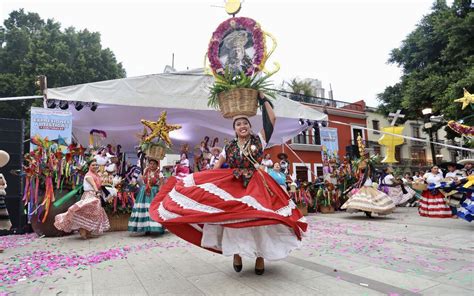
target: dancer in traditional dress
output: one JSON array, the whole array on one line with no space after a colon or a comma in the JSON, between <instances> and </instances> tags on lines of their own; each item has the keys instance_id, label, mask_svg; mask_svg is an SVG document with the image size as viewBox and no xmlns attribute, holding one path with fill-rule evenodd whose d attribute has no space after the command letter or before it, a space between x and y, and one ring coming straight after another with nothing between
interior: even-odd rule
<instances>
[{"instance_id":1,"label":"dancer in traditional dress","mask_svg":"<svg viewBox=\"0 0 474 296\"><path fill-rule=\"evenodd\" d=\"M101 205L100 195L101 193L101 180L98 174L98 166L97 162L94 158L89 165L89 170L84 179L84 183L83 187L84 191L80 201L71 206L66 213L60 214L56 216L54 225L56 228L65 232L71 232L74 230L79 230L80 235L84 240L94 235L99 235L110 228L109 220L104 210Z\"/></svg>"},{"instance_id":2,"label":"dancer in traditional dress","mask_svg":"<svg viewBox=\"0 0 474 296\"><path fill-rule=\"evenodd\" d=\"M12 225L10 220L9 217L8 211L6 207L5 200L7 184L5 177L0 172L0 230L10 230L10 229ZM6 165L9 161L10 157L8 153L6 151L0 150L0 168ZM4 251L0 246L0 254Z\"/></svg>"},{"instance_id":3,"label":"dancer in traditional dress","mask_svg":"<svg viewBox=\"0 0 474 296\"><path fill-rule=\"evenodd\" d=\"M349 200L340 209L347 209L347 212L351 213L359 211L363 211L368 217L372 217L372 214L385 215L390 214L395 209L395 205L390 197L383 192L378 190L373 187L372 179L371 179L375 170L372 164L366 159L360 162L358 166L357 174L359 178L353 189L349 195Z\"/></svg>"},{"instance_id":4,"label":"dancer in traditional dress","mask_svg":"<svg viewBox=\"0 0 474 296\"><path fill-rule=\"evenodd\" d=\"M423 191L421 201L420 199L419 214L422 216L434 218L450 218L453 216L452 212L450 208L447 204L442 193L437 189L428 189ZM439 183L443 179L443 175L439 170L438 166L434 166L431 168L431 172L427 173L423 176L424 180L429 184L434 184Z\"/></svg>"},{"instance_id":5,"label":"dancer in traditional dress","mask_svg":"<svg viewBox=\"0 0 474 296\"><path fill-rule=\"evenodd\" d=\"M157 222L151 219L149 212L150 204L158 192L164 177L160 170L158 160L148 157L148 163L143 174L143 183L140 188L140 190L135 202L128 224L128 231L148 234L153 233L160 234L164 233L164 228Z\"/></svg>"},{"instance_id":6,"label":"dancer in traditional dress","mask_svg":"<svg viewBox=\"0 0 474 296\"><path fill-rule=\"evenodd\" d=\"M302 235L307 229L307 224L293 202L289 200L286 193L267 173L258 168L263 156L263 151L273 131L275 117L270 103L260 94L263 106L264 129L256 135L252 133L250 120L244 116L235 116L233 122L236 138L226 145L217 164L216 169L192 174L181 180L170 178L153 201L150 209L152 218L159 222L170 231L196 245L229 256L234 256L233 266L236 272L240 272L242 268L242 256L256 258L255 273L259 275L264 274L264 259L273 260L283 259L294 249L300 246ZM229 163L231 169L219 169L224 162Z\"/></svg>"},{"instance_id":7,"label":"dancer in traditional dress","mask_svg":"<svg viewBox=\"0 0 474 296\"><path fill-rule=\"evenodd\" d=\"M179 178L183 178L188 175L189 175L190 171L190 166L187 154L184 151L182 154L181 152L181 157L180 162L176 165L175 170L175 176Z\"/></svg>"},{"instance_id":8,"label":"dancer in traditional dress","mask_svg":"<svg viewBox=\"0 0 474 296\"><path fill-rule=\"evenodd\" d=\"M379 189L385 193L391 198L395 205L403 205L413 197L417 193L409 187L404 185L402 181L395 178L393 174L393 171L391 167L385 167L379 183Z\"/></svg>"},{"instance_id":9,"label":"dancer in traditional dress","mask_svg":"<svg viewBox=\"0 0 474 296\"><path fill-rule=\"evenodd\" d=\"M273 168L273 161L271 160L271 156L270 154L266 154L264 159L262 160L261 165L264 166L266 172L268 172L268 170Z\"/></svg>"}]
</instances>

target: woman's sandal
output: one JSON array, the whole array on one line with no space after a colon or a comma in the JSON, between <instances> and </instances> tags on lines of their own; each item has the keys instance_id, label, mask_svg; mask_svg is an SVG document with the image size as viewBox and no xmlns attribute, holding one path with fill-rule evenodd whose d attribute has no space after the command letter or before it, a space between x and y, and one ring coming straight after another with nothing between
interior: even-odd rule
<instances>
[{"instance_id":1,"label":"woman's sandal","mask_svg":"<svg viewBox=\"0 0 474 296\"><path fill-rule=\"evenodd\" d=\"M264 260L263 258L258 258L256 259L255 268L255 274L258 275L263 275L265 271L264 266ZM257 268L258 263L259 259L263 260L262 261L262 264L260 264L264 267L262 268Z\"/></svg>"},{"instance_id":2,"label":"woman's sandal","mask_svg":"<svg viewBox=\"0 0 474 296\"><path fill-rule=\"evenodd\" d=\"M238 255L234 255L234 258L233 267L236 272L240 272L242 269L243 268L242 261L241 257ZM240 261L240 264L236 264L236 262L235 264L236 258L240 258L241 259L237 261Z\"/></svg>"}]
</instances>

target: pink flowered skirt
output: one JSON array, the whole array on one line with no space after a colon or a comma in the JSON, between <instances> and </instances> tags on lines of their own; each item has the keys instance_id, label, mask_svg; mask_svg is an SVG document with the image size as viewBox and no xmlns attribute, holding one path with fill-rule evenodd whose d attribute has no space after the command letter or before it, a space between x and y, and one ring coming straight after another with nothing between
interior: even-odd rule
<instances>
[{"instance_id":1,"label":"pink flowered skirt","mask_svg":"<svg viewBox=\"0 0 474 296\"><path fill-rule=\"evenodd\" d=\"M100 234L109 229L110 227L108 218L104 210L101 205L100 199L91 191L86 191L82 196L80 201L71 206L66 213L56 215L54 225L56 228L65 232L72 232L73 230L77 230L81 228L85 229L93 234Z\"/></svg>"}]
</instances>

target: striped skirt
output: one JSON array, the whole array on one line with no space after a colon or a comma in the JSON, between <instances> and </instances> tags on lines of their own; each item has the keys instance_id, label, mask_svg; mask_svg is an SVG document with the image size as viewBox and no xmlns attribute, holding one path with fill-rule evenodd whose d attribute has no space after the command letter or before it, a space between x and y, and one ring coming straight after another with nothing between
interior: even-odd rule
<instances>
[{"instance_id":1,"label":"striped skirt","mask_svg":"<svg viewBox=\"0 0 474 296\"><path fill-rule=\"evenodd\" d=\"M10 230L11 226L12 226L10 221L8 211L6 207L5 201L3 196L0 195L0 229L3 229Z\"/></svg>"},{"instance_id":2,"label":"striped skirt","mask_svg":"<svg viewBox=\"0 0 474 296\"><path fill-rule=\"evenodd\" d=\"M135 232L143 232L164 233L164 228L157 222L151 219L149 212L150 204L154 197L155 197L159 190L158 186L154 186L151 188L150 195L146 194L145 186L142 186L136 199L132 213L129 219L128 226L128 231Z\"/></svg>"},{"instance_id":3,"label":"striped skirt","mask_svg":"<svg viewBox=\"0 0 474 296\"><path fill-rule=\"evenodd\" d=\"M450 208L447 204L444 198L444 195L437 190L432 191L426 190L423 191L421 201L420 199L419 214L422 216L436 218L449 218L453 216L452 212Z\"/></svg>"},{"instance_id":4,"label":"striped skirt","mask_svg":"<svg viewBox=\"0 0 474 296\"><path fill-rule=\"evenodd\" d=\"M105 211L102 207L100 199L91 191L87 191L82 195L81 200L71 206L66 213L56 215L54 225L56 228L65 232L70 232L74 230L84 229L96 235L102 233L110 228L109 220Z\"/></svg>"},{"instance_id":5,"label":"striped skirt","mask_svg":"<svg viewBox=\"0 0 474 296\"><path fill-rule=\"evenodd\" d=\"M353 190L349 199L340 209L346 209L349 213L353 212L362 211L367 212L376 213L380 215L385 215L391 213L395 209L395 205L390 197L384 193L376 189L371 186L364 186L359 189Z\"/></svg>"}]
</instances>

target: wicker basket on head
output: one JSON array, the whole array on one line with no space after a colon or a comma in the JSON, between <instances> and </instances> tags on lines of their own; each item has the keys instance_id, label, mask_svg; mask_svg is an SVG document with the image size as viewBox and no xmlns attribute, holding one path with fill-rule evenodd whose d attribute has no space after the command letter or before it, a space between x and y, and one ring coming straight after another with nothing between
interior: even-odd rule
<instances>
[{"instance_id":1,"label":"wicker basket on head","mask_svg":"<svg viewBox=\"0 0 474 296\"><path fill-rule=\"evenodd\" d=\"M250 117L256 115L258 107L258 91L254 89L244 88L237 88L232 90L220 93L218 96L218 101L220 110L224 118L232 118L238 115L244 115Z\"/></svg>"},{"instance_id":2,"label":"wicker basket on head","mask_svg":"<svg viewBox=\"0 0 474 296\"><path fill-rule=\"evenodd\" d=\"M165 157L166 151L167 150L163 147L159 145L153 145L153 144L149 146L145 152L146 156L151 159L160 160L161 160Z\"/></svg>"},{"instance_id":3,"label":"wicker basket on head","mask_svg":"<svg viewBox=\"0 0 474 296\"><path fill-rule=\"evenodd\" d=\"M413 182L412 184L412 188L415 190L419 191L423 191L427 189L427 185L426 183L418 182Z\"/></svg>"}]
</instances>

